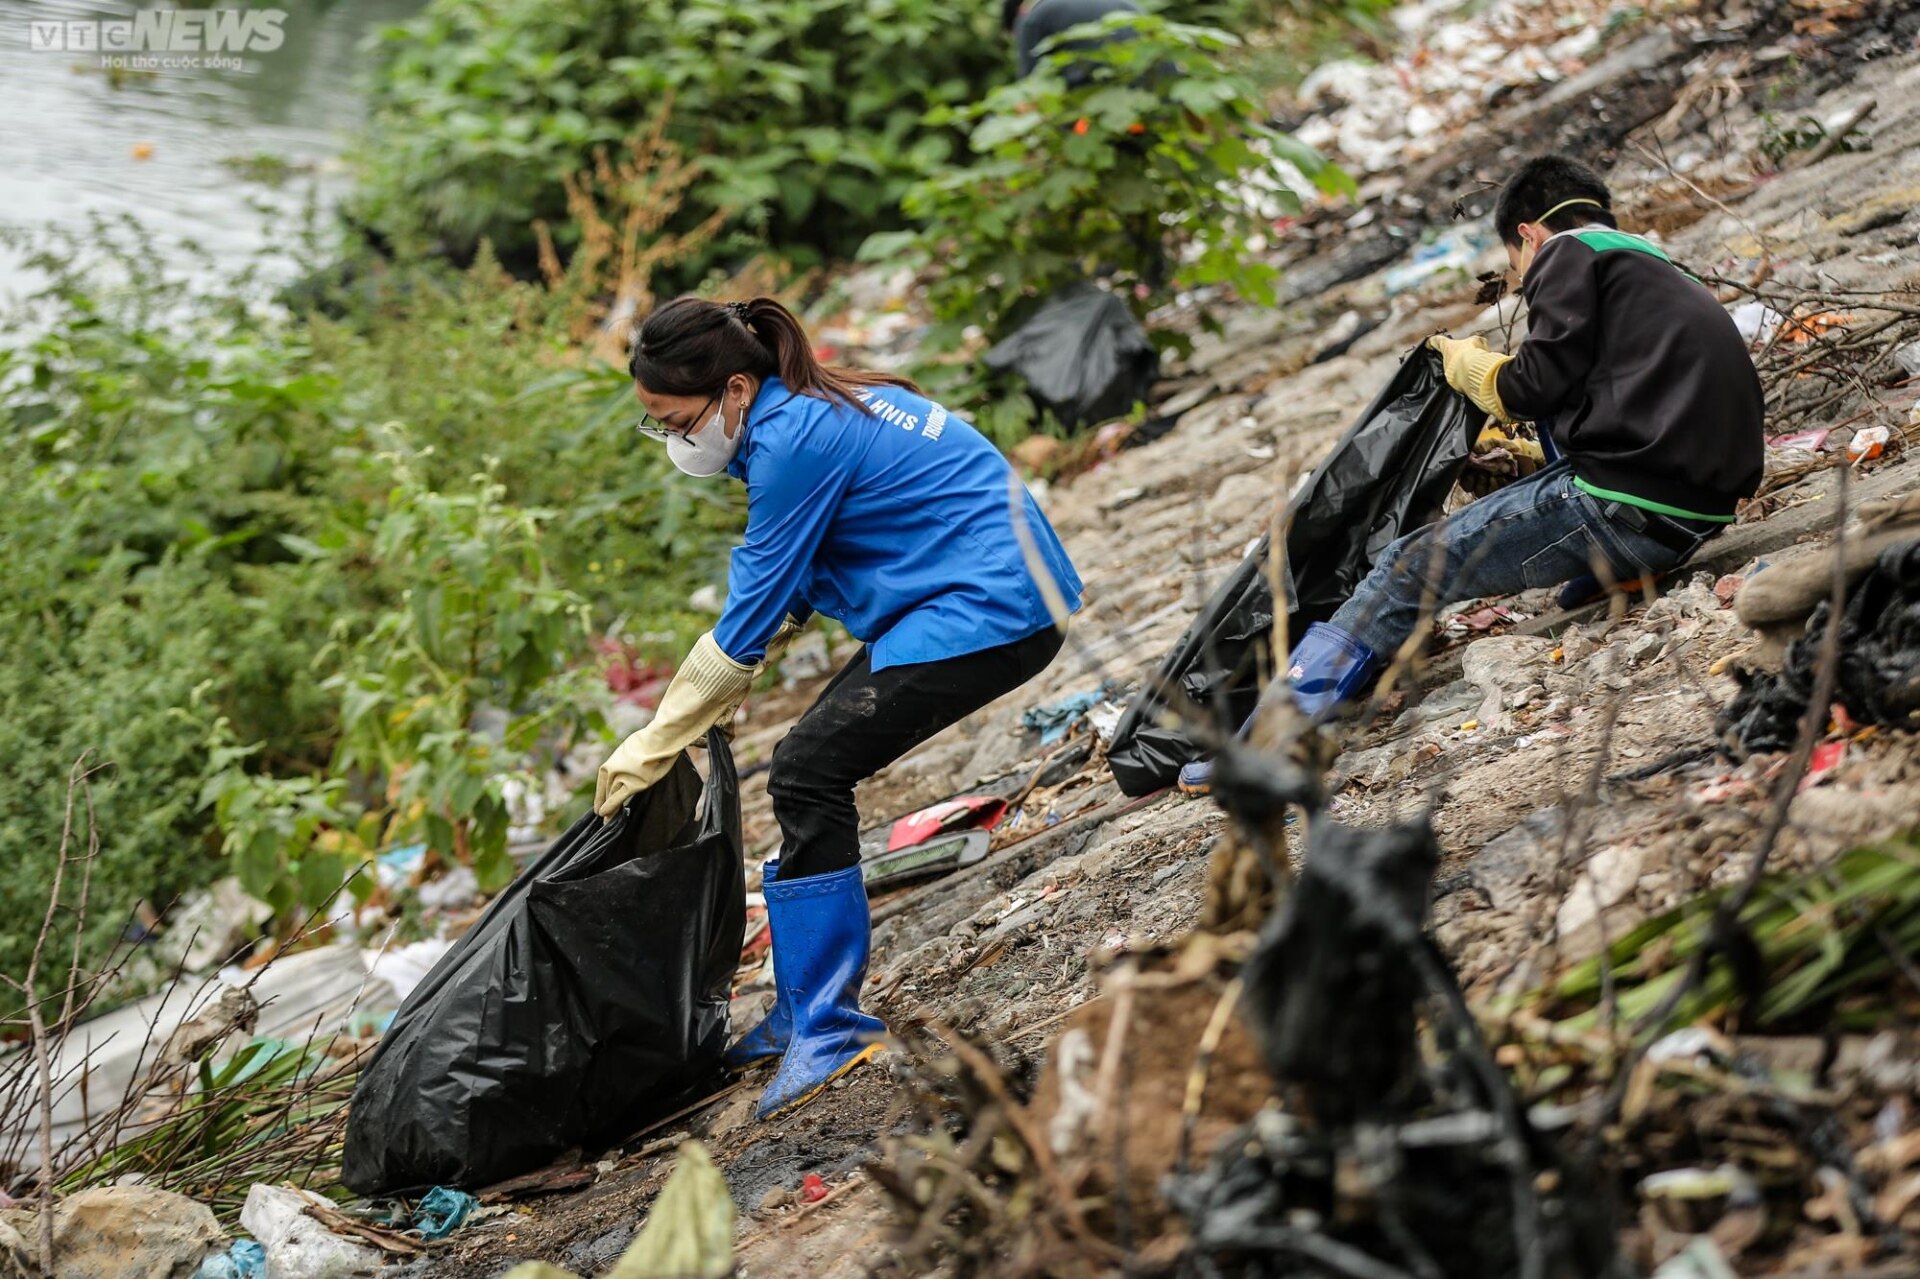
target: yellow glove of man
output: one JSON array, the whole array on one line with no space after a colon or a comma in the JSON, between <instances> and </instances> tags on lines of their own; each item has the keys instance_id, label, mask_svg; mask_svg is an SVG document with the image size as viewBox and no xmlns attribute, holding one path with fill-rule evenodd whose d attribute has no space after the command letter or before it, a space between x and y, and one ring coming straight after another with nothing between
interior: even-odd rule
<instances>
[{"instance_id":1,"label":"yellow glove of man","mask_svg":"<svg viewBox=\"0 0 1920 1279\"><path fill-rule=\"evenodd\" d=\"M783 654L805 625L788 615L769 642L762 664L750 667L733 661L721 650L710 631L698 640L664 692L654 717L646 726L627 737L598 771L595 811L610 820L629 799L651 787L667 773L683 751L716 724L729 725L760 670Z\"/></svg>"},{"instance_id":2,"label":"yellow glove of man","mask_svg":"<svg viewBox=\"0 0 1920 1279\"><path fill-rule=\"evenodd\" d=\"M1513 356L1492 353L1485 338L1455 339L1440 334L1429 339L1427 344L1442 355L1446 381L1478 407L1505 423L1514 420L1501 401L1497 387L1497 373Z\"/></svg>"}]
</instances>

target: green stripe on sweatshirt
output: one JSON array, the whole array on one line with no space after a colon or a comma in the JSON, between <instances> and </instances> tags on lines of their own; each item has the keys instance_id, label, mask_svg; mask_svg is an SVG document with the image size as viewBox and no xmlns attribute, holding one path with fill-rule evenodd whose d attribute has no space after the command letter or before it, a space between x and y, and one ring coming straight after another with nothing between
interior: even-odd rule
<instances>
[{"instance_id":1,"label":"green stripe on sweatshirt","mask_svg":"<svg viewBox=\"0 0 1920 1279\"><path fill-rule=\"evenodd\" d=\"M1672 265L1684 275L1696 283L1703 283L1699 278L1678 265L1662 249L1640 236L1607 228L1576 229L1571 234L1596 252L1619 250L1641 253Z\"/></svg>"},{"instance_id":2,"label":"green stripe on sweatshirt","mask_svg":"<svg viewBox=\"0 0 1920 1279\"><path fill-rule=\"evenodd\" d=\"M1612 490L1599 488L1575 476L1573 482L1576 487L1593 497L1633 506L1667 516L1705 522L1731 524L1738 518L1733 515L1710 515Z\"/></svg>"}]
</instances>

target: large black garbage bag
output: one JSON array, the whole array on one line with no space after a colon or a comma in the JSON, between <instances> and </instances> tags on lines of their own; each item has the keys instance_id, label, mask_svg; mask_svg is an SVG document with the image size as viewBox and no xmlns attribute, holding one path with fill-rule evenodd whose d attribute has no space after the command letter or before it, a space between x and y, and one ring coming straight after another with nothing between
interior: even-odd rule
<instances>
[{"instance_id":1,"label":"large black garbage bag","mask_svg":"<svg viewBox=\"0 0 1920 1279\"><path fill-rule=\"evenodd\" d=\"M1297 635L1313 622L1327 620L1349 598L1390 542L1438 517L1486 416L1445 383L1441 357L1423 344L1407 355L1388 384L1322 461L1288 507L1284 570L1288 580L1289 634ZM1172 783L1181 767L1202 753L1180 729L1158 723L1165 705L1159 690L1175 687L1226 725L1242 724L1257 700L1257 672L1265 666L1274 611L1268 537L1263 539L1221 586L1122 717L1110 746L1109 762L1123 792L1139 797Z\"/></svg>"},{"instance_id":2,"label":"large black garbage bag","mask_svg":"<svg viewBox=\"0 0 1920 1279\"><path fill-rule=\"evenodd\" d=\"M1859 722L1910 730L1920 728L1920 539L1891 545L1880 553L1869 572L1851 588L1840 619L1834 697ZM1720 732L1739 753L1756 753L1787 749L1797 740L1800 722L1812 698L1831 612L1829 601L1821 601L1808 618L1803 634L1788 646L1780 673L1735 672L1742 690L1719 717Z\"/></svg>"},{"instance_id":3,"label":"large black garbage bag","mask_svg":"<svg viewBox=\"0 0 1920 1279\"><path fill-rule=\"evenodd\" d=\"M1264 1279L1375 1275L1486 1279L1532 1273L1564 1279L1612 1279L1630 1272L1617 1262L1618 1219L1602 1171L1567 1152L1533 1124L1506 1074L1496 1066L1451 968L1425 929L1439 848L1427 819L1379 830L1351 828L1321 816L1311 822L1302 872L1264 927L1242 973L1246 985L1239 1009L1286 1101L1223 1137L1198 1168L1169 1178L1168 1198L1190 1223L1189 1242L1177 1270L1227 1279Z\"/></svg>"},{"instance_id":4,"label":"large black garbage bag","mask_svg":"<svg viewBox=\"0 0 1920 1279\"><path fill-rule=\"evenodd\" d=\"M1075 429L1120 417L1146 398L1158 374L1158 354L1123 300L1088 283L1065 288L1042 306L1025 324L987 351L983 361L992 372L1019 374L1039 408L1051 412L1066 428Z\"/></svg>"},{"instance_id":5,"label":"large black garbage bag","mask_svg":"<svg viewBox=\"0 0 1920 1279\"><path fill-rule=\"evenodd\" d=\"M352 1095L341 1175L345 1185L362 1194L391 1193L436 1184L481 1186L529 1171L570 1149L603 1147L670 1112L718 1074L728 1031L728 1000L744 936L744 867L735 766L723 735L708 737L709 778L704 786L688 758L608 824L589 811L511 885L403 1004Z\"/></svg>"}]
</instances>

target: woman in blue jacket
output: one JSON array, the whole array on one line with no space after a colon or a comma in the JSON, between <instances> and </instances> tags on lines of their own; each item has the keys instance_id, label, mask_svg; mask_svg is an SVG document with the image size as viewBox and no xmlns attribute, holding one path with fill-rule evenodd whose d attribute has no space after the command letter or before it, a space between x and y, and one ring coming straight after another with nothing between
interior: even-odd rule
<instances>
[{"instance_id":1,"label":"woman in blue jacket","mask_svg":"<svg viewBox=\"0 0 1920 1279\"><path fill-rule=\"evenodd\" d=\"M769 297L723 304L688 296L657 309L639 329L629 360L646 434L663 442L678 469L695 476L732 475L748 487L745 542L731 554L728 597L715 628L696 642L664 694L654 720L623 742L600 770L596 810L609 817L666 773L684 748L732 717L758 673L815 612L835 619L865 643L773 753L768 789L783 838L781 855L764 872L777 990L775 1006L727 1055L735 1067L778 1056L781 1062L759 1105L762 1119L797 1106L880 1049L885 1024L858 1008L870 948L870 917L860 870L854 786L935 734L1035 676L1061 648L1066 615L1079 608L1081 583L1050 525L1003 458L979 433L902 378L821 365L798 319Z\"/></svg>"}]
</instances>

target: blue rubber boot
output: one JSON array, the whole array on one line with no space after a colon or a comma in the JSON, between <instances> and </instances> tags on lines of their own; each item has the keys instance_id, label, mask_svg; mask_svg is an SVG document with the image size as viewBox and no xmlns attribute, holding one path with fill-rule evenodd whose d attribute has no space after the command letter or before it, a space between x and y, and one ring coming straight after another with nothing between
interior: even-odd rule
<instances>
[{"instance_id":1,"label":"blue rubber boot","mask_svg":"<svg viewBox=\"0 0 1920 1279\"><path fill-rule=\"evenodd\" d=\"M1372 679L1379 662L1376 654L1345 631L1325 623L1312 623L1290 654L1287 677L1295 701L1303 713L1317 720L1338 704L1358 696ZM1178 788L1188 795L1205 795L1211 792L1213 763L1210 759L1185 764L1179 775ZM1239 737L1246 738L1258 711L1239 729Z\"/></svg>"},{"instance_id":2,"label":"blue rubber boot","mask_svg":"<svg viewBox=\"0 0 1920 1279\"><path fill-rule=\"evenodd\" d=\"M758 1062L779 1056L785 1051L791 1035L791 1016L784 987L780 981L778 961L776 954L775 971L775 1001L761 1021L748 1031L723 1054L723 1064L731 1070L743 1070ZM776 881L780 864L778 859L770 859L762 866L763 893ZM772 934L771 909L769 905L769 934Z\"/></svg>"},{"instance_id":3,"label":"blue rubber boot","mask_svg":"<svg viewBox=\"0 0 1920 1279\"><path fill-rule=\"evenodd\" d=\"M756 1115L764 1120L807 1102L835 1079L882 1051L886 1027L879 1019L859 1011L859 995L866 976L871 943L869 906L859 866L838 872L765 886L772 933L776 983L783 996L790 1021L789 1040L779 1068L760 1099Z\"/></svg>"}]
</instances>

